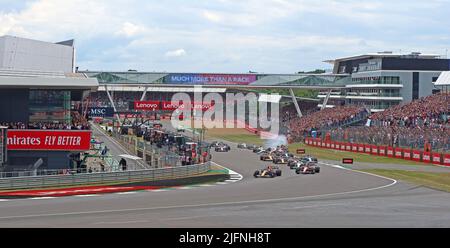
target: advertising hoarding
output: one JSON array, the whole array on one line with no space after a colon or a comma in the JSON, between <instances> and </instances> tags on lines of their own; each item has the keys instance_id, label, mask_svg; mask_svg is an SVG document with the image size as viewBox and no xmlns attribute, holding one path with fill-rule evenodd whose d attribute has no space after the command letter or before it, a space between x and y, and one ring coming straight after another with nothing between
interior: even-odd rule
<instances>
[{"instance_id":1,"label":"advertising hoarding","mask_svg":"<svg viewBox=\"0 0 450 248\"><path fill-rule=\"evenodd\" d=\"M8 130L7 136L7 146L8 150L45 150L52 151L56 150L63 151L84 151L90 149L91 131L82 131L60 130Z\"/></svg>"}]
</instances>

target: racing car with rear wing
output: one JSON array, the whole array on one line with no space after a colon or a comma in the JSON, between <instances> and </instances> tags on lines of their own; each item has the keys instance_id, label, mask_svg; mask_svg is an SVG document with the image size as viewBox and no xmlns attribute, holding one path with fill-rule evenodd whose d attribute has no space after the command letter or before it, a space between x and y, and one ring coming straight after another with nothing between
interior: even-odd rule
<instances>
[{"instance_id":1,"label":"racing car with rear wing","mask_svg":"<svg viewBox=\"0 0 450 248\"><path fill-rule=\"evenodd\" d=\"M262 169L254 171L254 177L257 178L269 177L272 178L283 175L282 174L282 172L280 168L276 166L268 166Z\"/></svg>"}]
</instances>

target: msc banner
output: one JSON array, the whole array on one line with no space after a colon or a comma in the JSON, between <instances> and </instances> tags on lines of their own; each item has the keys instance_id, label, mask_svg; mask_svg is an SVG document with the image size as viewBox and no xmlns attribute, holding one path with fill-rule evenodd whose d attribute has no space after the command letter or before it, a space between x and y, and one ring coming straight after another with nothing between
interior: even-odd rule
<instances>
[{"instance_id":1,"label":"msc banner","mask_svg":"<svg viewBox=\"0 0 450 248\"><path fill-rule=\"evenodd\" d=\"M170 74L164 78L164 83L171 84L188 84L209 85L247 85L257 80L256 75L240 74Z\"/></svg>"},{"instance_id":2,"label":"msc banner","mask_svg":"<svg viewBox=\"0 0 450 248\"><path fill-rule=\"evenodd\" d=\"M8 130L7 137L7 146L8 150L47 150L54 151L52 150L71 151L84 151L90 149L91 131L49 130Z\"/></svg>"},{"instance_id":3,"label":"msc banner","mask_svg":"<svg viewBox=\"0 0 450 248\"><path fill-rule=\"evenodd\" d=\"M88 116L91 117L113 117L114 115L114 109L111 107L92 107L88 109Z\"/></svg>"}]
</instances>

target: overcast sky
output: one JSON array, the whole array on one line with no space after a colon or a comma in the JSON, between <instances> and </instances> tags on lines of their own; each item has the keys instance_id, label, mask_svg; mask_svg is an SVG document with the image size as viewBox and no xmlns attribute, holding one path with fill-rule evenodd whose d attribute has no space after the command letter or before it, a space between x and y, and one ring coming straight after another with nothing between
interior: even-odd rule
<instances>
[{"instance_id":1,"label":"overcast sky","mask_svg":"<svg viewBox=\"0 0 450 248\"><path fill-rule=\"evenodd\" d=\"M269 73L291 73L319 68L332 68L322 60L368 52L386 51L405 52L417 51L445 55L446 49L450 49L450 0L372 0L368 1L354 0L202 0L166 0L162 1L116 0L46 0L24 1L0 0L0 35L11 35L53 42L75 38L77 53L77 65L83 70L125 70L181 72L228 72L243 73L250 71Z\"/></svg>"}]
</instances>

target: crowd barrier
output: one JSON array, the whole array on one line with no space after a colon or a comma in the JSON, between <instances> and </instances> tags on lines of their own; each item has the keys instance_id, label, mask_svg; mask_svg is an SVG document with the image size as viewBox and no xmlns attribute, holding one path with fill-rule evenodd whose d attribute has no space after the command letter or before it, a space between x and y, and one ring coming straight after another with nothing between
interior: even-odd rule
<instances>
[{"instance_id":1,"label":"crowd barrier","mask_svg":"<svg viewBox=\"0 0 450 248\"><path fill-rule=\"evenodd\" d=\"M305 141L306 144L312 146L344 151L348 151L358 153L362 153L380 156L383 156L408 160L419 162L429 163L433 164L438 165L450 166L450 154L439 153L435 152L427 152L419 150L402 148L387 146L382 146L344 142L326 141L322 141L321 138L306 138Z\"/></svg>"}]
</instances>

